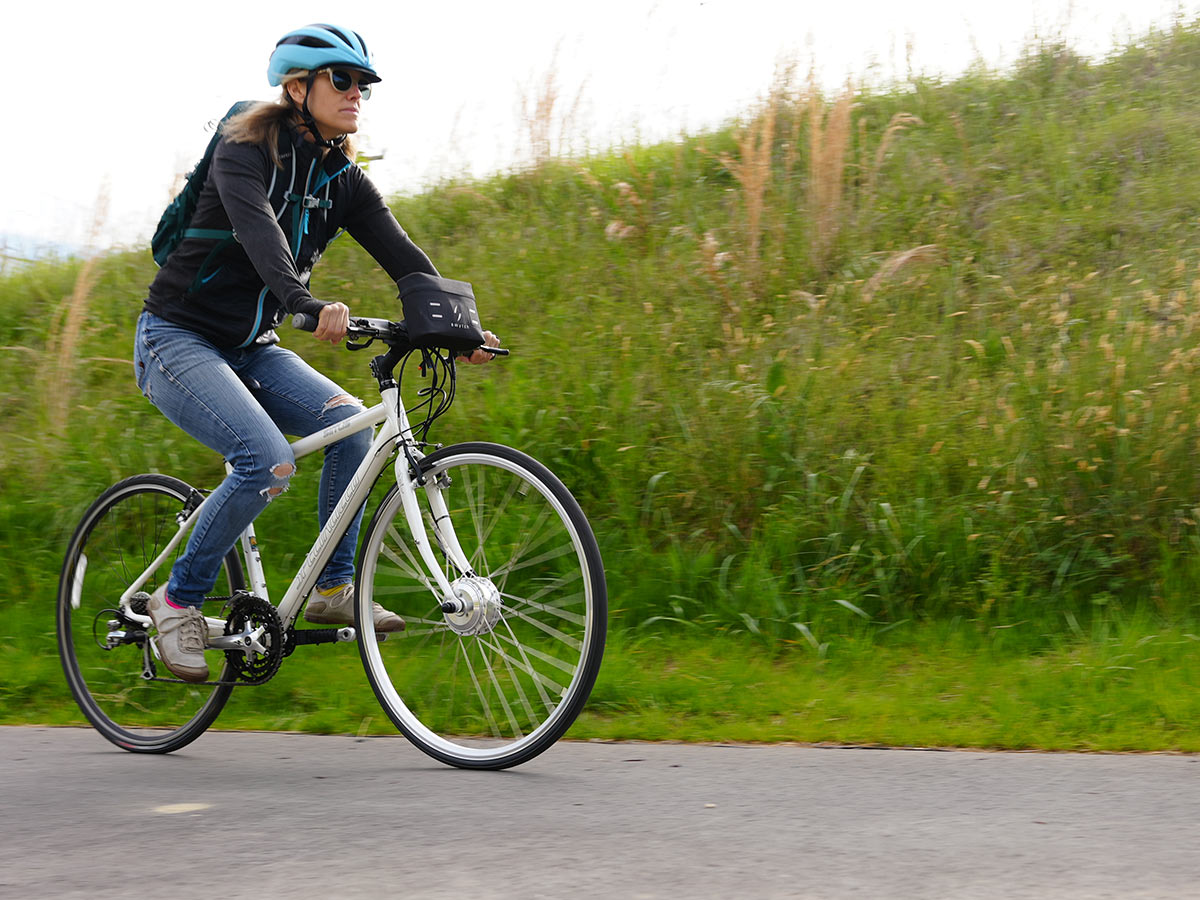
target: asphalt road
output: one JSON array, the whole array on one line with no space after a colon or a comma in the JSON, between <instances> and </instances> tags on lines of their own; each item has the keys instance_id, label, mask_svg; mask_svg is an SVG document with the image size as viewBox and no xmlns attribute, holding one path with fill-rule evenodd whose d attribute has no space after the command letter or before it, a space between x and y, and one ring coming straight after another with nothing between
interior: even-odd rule
<instances>
[{"instance_id":1,"label":"asphalt road","mask_svg":"<svg viewBox=\"0 0 1200 900\"><path fill-rule=\"evenodd\" d=\"M86 729L0 728L0 898L152 896L185 900L214 897L615 898L797 897L802 898L1200 898L1200 756L1047 754L563 742L522 768L496 773L458 771L430 761L402 739L210 732L184 750L166 757L128 755Z\"/></svg>"}]
</instances>

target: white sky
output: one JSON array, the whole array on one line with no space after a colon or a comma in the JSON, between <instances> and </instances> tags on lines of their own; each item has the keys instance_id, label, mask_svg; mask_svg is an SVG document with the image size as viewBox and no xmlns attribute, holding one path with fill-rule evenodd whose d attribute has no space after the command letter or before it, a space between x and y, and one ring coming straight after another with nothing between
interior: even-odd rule
<instances>
[{"instance_id":1,"label":"white sky","mask_svg":"<svg viewBox=\"0 0 1200 900\"><path fill-rule=\"evenodd\" d=\"M387 153L370 171L384 192L417 189L444 176L506 169L529 147L521 119L521 98L532 103L544 74L554 67L564 108L578 100L570 134L573 149L601 149L625 142L666 138L711 127L743 112L768 89L778 60L794 57L805 72L814 62L826 84L840 84L847 77L903 78L910 53L914 70L953 77L978 57L995 67L1011 64L1031 37L1062 37L1081 53L1101 55L1151 26L1198 16L1200 0L852 0L843 3L754 0L454 0L428 4L375 0L341 5L305 0L284 4L223 0L172 3L119 0L82 6L25 0L2 14L5 47L4 132L0 153L0 251L25 255L59 246L131 244L148 238L179 174L189 170L208 140L205 124L221 115L235 99L273 99L265 77L267 56L282 33L313 21L332 21L363 33L384 79L366 105L362 131L366 150ZM91 239L100 193L109 196L104 229Z\"/></svg>"}]
</instances>

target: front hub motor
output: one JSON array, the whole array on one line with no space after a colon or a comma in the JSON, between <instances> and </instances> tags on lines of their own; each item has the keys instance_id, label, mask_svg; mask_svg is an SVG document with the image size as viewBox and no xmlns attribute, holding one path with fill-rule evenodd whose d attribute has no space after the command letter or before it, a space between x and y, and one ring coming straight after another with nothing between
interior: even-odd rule
<instances>
[{"instance_id":1,"label":"front hub motor","mask_svg":"<svg viewBox=\"0 0 1200 900\"><path fill-rule=\"evenodd\" d=\"M499 590L489 579L474 575L467 575L457 579L451 584L457 603L445 604L443 608L446 621L454 632L463 635L477 635L491 633L501 616L502 602ZM446 606L461 607L458 609L446 609Z\"/></svg>"}]
</instances>

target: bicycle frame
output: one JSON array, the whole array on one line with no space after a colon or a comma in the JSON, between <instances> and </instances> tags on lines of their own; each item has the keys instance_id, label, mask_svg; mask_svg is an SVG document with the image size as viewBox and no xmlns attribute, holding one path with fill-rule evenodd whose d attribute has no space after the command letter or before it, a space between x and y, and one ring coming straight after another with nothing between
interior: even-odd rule
<instances>
[{"instance_id":1,"label":"bicycle frame","mask_svg":"<svg viewBox=\"0 0 1200 900\"><path fill-rule=\"evenodd\" d=\"M435 596L451 601L456 595L432 550L422 517L414 474L409 471L409 454L416 460L422 457L396 385L381 389L381 402L344 421L292 442L291 447L297 460L357 432L380 425L370 449L291 582L277 608L283 627L291 625L358 509L365 503L375 482L387 464L394 448L407 446L409 452L396 453L395 474L408 526L428 576L424 584ZM473 574L472 567L455 534L439 486L432 480L423 485L435 525L435 538L460 574ZM180 522L176 533L155 560L131 583L119 600L123 613L133 620L150 626L150 618L130 611L130 601L185 538L208 501L208 497ZM249 588L255 595L270 601L255 532L251 523L240 536ZM207 617L210 634L222 634L224 620Z\"/></svg>"}]
</instances>

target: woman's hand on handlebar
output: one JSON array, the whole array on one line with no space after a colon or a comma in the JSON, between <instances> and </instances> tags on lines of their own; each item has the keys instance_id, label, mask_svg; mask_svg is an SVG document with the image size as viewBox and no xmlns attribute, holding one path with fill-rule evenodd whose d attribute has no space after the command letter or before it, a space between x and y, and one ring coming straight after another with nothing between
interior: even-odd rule
<instances>
[{"instance_id":1,"label":"woman's hand on handlebar","mask_svg":"<svg viewBox=\"0 0 1200 900\"><path fill-rule=\"evenodd\" d=\"M457 361L473 364L484 364L494 359L492 354L481 348L476 350L469 356L459 356ZM484 331L484 346L489 347L500 347L500 341L496 335L489 331Z\"/></svg>"},{"instance_id":2,"label":"woman's hand on handlebar","mask_svg":"<svg viewBox=\"0 0 1200 900\"><path fill-rule=\"evenodd\" d=\"M322 307L317 326L313 332L315 338L336 345L346 336L350 317L349 307L339 302L332 302Z\"/></svg>"}]
</instances>

